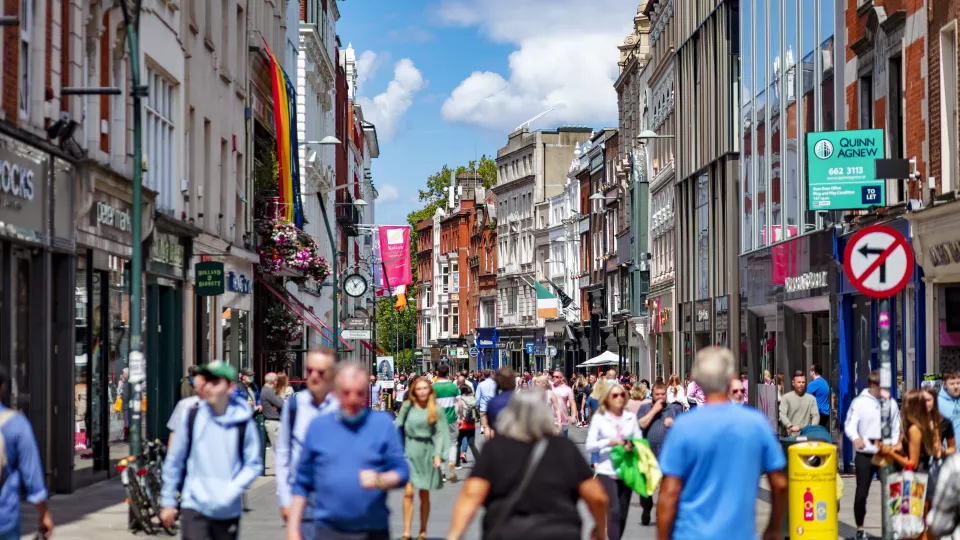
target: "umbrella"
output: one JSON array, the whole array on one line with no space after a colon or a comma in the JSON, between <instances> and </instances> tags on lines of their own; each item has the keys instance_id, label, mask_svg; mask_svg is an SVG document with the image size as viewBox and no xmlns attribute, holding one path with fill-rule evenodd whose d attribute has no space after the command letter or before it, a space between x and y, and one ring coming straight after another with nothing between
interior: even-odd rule
<instances>
[{"instance_id":1,"label":"umbrella","mask_svg":"<svg viewBox=\"0 0 960 540\"><path fill-rule=\"evenodd\" d=\"M607 351L580 364L576 367L591 367L613 365L618 365L621 359L618 355L610 351Z\"/></svg>"}]
</instances>

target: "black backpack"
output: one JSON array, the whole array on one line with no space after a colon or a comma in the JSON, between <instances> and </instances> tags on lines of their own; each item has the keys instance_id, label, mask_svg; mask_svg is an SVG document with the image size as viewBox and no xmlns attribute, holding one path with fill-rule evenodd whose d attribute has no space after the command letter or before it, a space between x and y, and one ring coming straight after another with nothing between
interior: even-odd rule
<instances>
[{"instance_id":1,"label":"black backpack","mask_svg":"<svg viewBox=\"0 0 960 540\"><path fill-rule=\"evenodd\" d=\"M186 452L184 460L184 465L178 490L182 491L187 475L187 469L193 445L193 430L200 404L196 404L188 410L188 419L186 431ZM248 421L236 424L238 431L238 436L237 453L239 462L243 467L244 461L244 444Z\"/></svg>"},{"instance_id":2,"label":"black backpack","mask_svg":"<svg viewBox=\"0 0 960 540\"><path fill-rule=\"evenodd\" d=\"M475 424L480 421L480 414L478 406L475 402L473 405L466 405L464 412L464 419L466 423L471 424Z\"/></svg>"}]
</instances>

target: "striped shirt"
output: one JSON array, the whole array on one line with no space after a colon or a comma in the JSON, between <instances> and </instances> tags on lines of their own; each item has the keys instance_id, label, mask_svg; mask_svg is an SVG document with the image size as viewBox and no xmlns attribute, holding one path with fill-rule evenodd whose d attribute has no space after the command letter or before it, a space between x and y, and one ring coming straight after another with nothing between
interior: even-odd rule
<instances>
[{"instance_id":1,"label":"striped shirt","mask_svg":"<svg viewBox=\"0 0 960 540\"><path fill-rule=\"evenodd\" d=\"M659 456L660 450L666 438L668 429L663 422L668 418L674 418L684 411L679 403L672 403L666 405L653 419L652 421L644 431L644 435L649 443L651 450L655 456ZM647 415L653 407L653 402L640 405L636 415L638 419Z\"/></svg>"},{"instance_id":2,"label":"striped shirt","mask_svg":"<svg viewBox=\"0 0 960 540\"><path fill-rule=\"evenodd\" d=\"M440 379L432 385L436 395L436 399L437 407L441 409L446 416L449 425L456 425L457 421L456 405L459 392L454 382L444 379Z\"/></svg>"}]
</instances>

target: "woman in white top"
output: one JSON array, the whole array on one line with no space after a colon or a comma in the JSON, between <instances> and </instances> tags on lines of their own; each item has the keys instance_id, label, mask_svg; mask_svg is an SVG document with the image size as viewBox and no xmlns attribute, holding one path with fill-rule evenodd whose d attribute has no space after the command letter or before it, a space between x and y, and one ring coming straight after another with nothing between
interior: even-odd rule
<instances>
[{"instance_id":1,"label":"woman in white top","mask_svg":"<svg viewBox=\"0 0 960 540\"><path fill-rule=\"evenodd\" d=\"M599 453L599 459L595 471L607 494L609 502L607 526L608 540L620 540L626 524L632 493L631 488L618 478L610 457L610 452L613 447L623 445L628 451L632 450L631 440L642 436L636 415L626 410L627 395L625 390L621 385L614 383L609 385L605 394L601 400L598 412L592 416L585 445L586 451Z\"/></svg>"},{"instance_id":2,"label":"woman in white top","mask_svg":"<svg viewBox=\"0 0 960 540\"><path fill-rule=\"evenodd\" d=\"M552 391L549 379L545 376L539 376L534 379L534 386L544 391L545 396L544 397L545 404L550 408L551 412L555 419L555 423L559 426L562 425L560 406L557 397Z\"/></svg>"},{"instance_id":3,"label":"woman in white top","mask_svg":"<svg viewBox=\"0 0 960 540\"><path fill-rule=\"evenodd\" d=\"M684 410L689 409L689 405L684 387L680 380L680 377L676 374L674 374L669 377L667 388L667 395L666 400L668 404L673 403L677 403L682 406Z\"/></svg>"}]
</instances>

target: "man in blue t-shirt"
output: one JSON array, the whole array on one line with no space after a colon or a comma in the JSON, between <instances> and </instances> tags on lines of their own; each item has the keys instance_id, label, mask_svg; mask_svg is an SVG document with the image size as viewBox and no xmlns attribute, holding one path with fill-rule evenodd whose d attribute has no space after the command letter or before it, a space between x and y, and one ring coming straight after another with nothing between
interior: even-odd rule
<instances>
[{"instance_id":1,"label":"man in blue t-shirt","mask_svg":"<svg viewBox=\"0 0 960 540\"><path fill-rule=\"evenodd\" d=\"M694 378L705 394L705 405L676 419L666 438L659 460L664 479L661 485L656 517L659 538L712 540L744 540L757 539L755 510L760 476L766 474L769 480L771 496L770 520L763 536L764 540L781 539L781 521L786 505L787 478L784 471L786 461L777 438L767 418L755 409L731 404L726 393L727 386L735 376L733 355L727 348L709 347L698 352L693 370Z\"/></svg>"},{"instance_id":2,"label":"man in blue t-shirt","mask_svg":"<svg viewBox=\"0 0 960 540\"><path fill-rule=\"evenodd\" d=\"M810 369L811 382L807 386L807 393L811 394L816 400L820 418L819 425L829 429L830 413L830 391L828 383L822 376L822 367L818 364L813 364Z\"/></svg>"}]
</instances>

